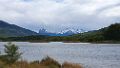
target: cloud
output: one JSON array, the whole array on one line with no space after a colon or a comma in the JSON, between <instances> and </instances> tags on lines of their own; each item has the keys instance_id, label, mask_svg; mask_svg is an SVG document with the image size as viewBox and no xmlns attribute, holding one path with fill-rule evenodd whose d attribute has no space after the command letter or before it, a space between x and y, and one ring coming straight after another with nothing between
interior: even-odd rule
<instances>
[{"instance_id":1,"label":"cloud","mask_svg":"<svg viewBox=\"0 0 120 68\"><path fill-rule=\"evenodd\" d=\"M108 17L119 17L120 15L120 6L116 7L114 7L110 9L105 10L100 14L105 16Z\"/></svg>"},{"instance_id":2,"label":"cloud","mask_svg":"<svg viewBox=\"0 0 120 68\"><path fill-rule=\"evenodd\" d=\"M80 28L86 29L90 29L90 30L94 29L98 29L102 27L106 26L117 21L119 22L120 20L120 13L119 15L120 9L120 0L13 0L0 0L0 19L15 24L25 27L32 30L37 31L42 27L44 27L48 29L50 31L60 31L68 27L74 28L78 29L76 28L82 29Z\"/></svg>"}]
</instances>

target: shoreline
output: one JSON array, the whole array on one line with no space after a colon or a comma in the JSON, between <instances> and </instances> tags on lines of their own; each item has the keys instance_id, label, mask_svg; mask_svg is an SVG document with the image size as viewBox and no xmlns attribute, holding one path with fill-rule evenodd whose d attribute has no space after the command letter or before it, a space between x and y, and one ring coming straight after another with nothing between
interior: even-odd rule
<instances>
[{"instance_id":1,"label":"shoreline","mask_svg":"<svg viewBox=\"0 0 120 68\"><path fill-rule=\"evenodd\" d=\"M77 43L90 44L120 44L120 41L109 41L97 42L86 42L74 41L75 42L71 41L0 41L1 42L23 42L36 43Z\"/></svg>"}]
</instances>

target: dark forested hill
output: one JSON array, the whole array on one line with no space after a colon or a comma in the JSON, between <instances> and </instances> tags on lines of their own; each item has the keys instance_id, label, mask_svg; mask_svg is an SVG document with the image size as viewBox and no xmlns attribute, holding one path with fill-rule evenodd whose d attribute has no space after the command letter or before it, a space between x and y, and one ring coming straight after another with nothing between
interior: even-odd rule
<instances>
[{"instance_id":1,"label":"dark forested hill","mask_svg":"<svg viewBox=\"0 0 120 68\"><path fill-rule=\"evenodd\" d=\"M36 32L23 28L16 25L7 23L8 22L2 21L0 19L0 37L10 37L23 36L27 36L34 35L38 35Z\"/></svg>"},{"instance_id":2,"label":"dark forested hill","mask_svg":"<svg viewBox=\"0 0 120 68\"><path fill-rule=\"evenodd\" d=\"M74 35L70 36L73 38L76 38L80 40L80 41L91 42L98 42L102 41L100 42L105 41L120 41L120 23L114 23L116 24L111 24L110 26L102 28L98 30L90 31L87 32Z\"/></svg>"}]
</instances>

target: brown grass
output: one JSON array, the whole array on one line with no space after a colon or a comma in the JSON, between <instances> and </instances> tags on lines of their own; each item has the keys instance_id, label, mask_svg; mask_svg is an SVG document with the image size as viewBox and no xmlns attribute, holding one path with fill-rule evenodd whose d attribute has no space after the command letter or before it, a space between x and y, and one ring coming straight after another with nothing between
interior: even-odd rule
<instances>
[{"instance_id":1,"label":"brown grass","mask_svg":"<svg viewBox=\"0 0 120 68\"><path fill-rule=\"evenodd\" d=\"M64 64L63 62L62 68L84 68L79 64L71 63L65 62Z\"/></svg>"},{"instance_id":2,"label":"brown grass","mask_svg":"<svg viewBox=\"0 0 120 68\"><path fill-rule=\"evenodd\" d=\"M23 61L19 61L11 65L5 65L4 63L0 62L0 68L84 68L79 64L77 64L65 62L65 63L61 65L55 60L49 57L45 57L47 58L42 59L44 60L31 62Z\"/></svg>"}]
</instances>

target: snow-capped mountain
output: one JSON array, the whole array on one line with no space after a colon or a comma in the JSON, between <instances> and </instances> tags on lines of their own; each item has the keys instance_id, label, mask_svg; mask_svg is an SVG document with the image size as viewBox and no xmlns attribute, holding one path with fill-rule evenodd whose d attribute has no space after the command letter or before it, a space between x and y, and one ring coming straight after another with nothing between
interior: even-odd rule
<instances>
[{"instance_id":1,"label":"snow-capped mountain","mask_svg":"<svg viewBox=\"0 0 120 68\"><path fill-rule=\"evenodd\" d=\"M81 29L65 29L67 30L63 30L60 32L58 32L62 34L67 33L71 33L76 34L86 32L85 30Z\"/></svg>"},{"instance_id":2,"label":"snow-capped mountain","mask_svg":"<svg viewBox=\"0 0 120 68\"><path fill-rule=\"evenodd\" d=\"M42 35L57 36L66 36L76 34L86 32L85 30L81 29L67 29L60 31L62 32L51 33L53 32L49 32L45 29L43 28L39 30L39 34Z\"/></svg>"}]
</instances>

